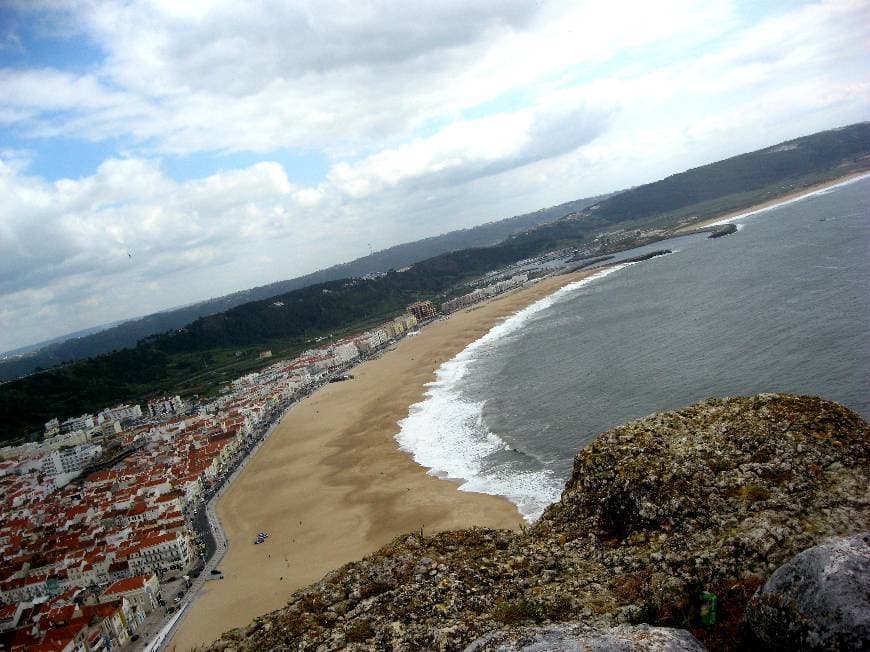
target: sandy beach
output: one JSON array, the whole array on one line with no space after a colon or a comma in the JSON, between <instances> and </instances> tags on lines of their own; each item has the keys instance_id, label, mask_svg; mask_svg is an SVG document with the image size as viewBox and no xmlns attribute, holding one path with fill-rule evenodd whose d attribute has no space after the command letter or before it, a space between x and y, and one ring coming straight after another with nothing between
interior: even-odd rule
<instances>
[{"instance_id":1,"label":"sandy beach","mask_svg":"<svg viewBox=\"0 0 870 652\"><path fill-rule=\"evenodd\" d=\"M330 384L291 409L218 503L218 511L231 544L220 566L226 579L207 583L167 648L183 651L211 642L226 630L247 624L256 616L282 607L292 592L319 579L329 571L371 553L402 533L423 529L428 532L476 526L516 528L523 522L514 504L500 497L457 491L457 485L433 477L398 448L394 438L399 429L397 422L407 416L409 406L423 399L425 384L435 379L435 370L485 333L500 320L569 283L592 274L587 271L547 279L427 326L418 336L404 339L394 350L354 368L352 381ZM265 545L252 545L257 532L265 530L271 534Z\"/></svg>"},{"instance_id":2,"label":"sandy beach","mask_svg":"<svg viewBox=\"0 0 870 652\"><path fill-rule=\"evenodd\" d=\"M458 313L425 328L419 336L404 339L394 350L355 368L353 381L328 385L292 408L219 501L217 509L231 544L220 566L226 579L207 583L167 648L183 651L211 642L228 629L248 624L255 616L283 607L292 592L322 578L327 572L373 552L398 535L423 528L427 532L475 526L517 528L523 522L514 504L500 497L458 491L456 484L432 477L396 446L397 422L407 416L410 405L420 401L437 368L506 317L563 286L594 273L589 271L556 277ZM867 175L865 171L807 188L748 209L694 224L691 229L773 206ZM271 535L265 545L252 545L257 532L267 530Z\"/></svg>"},{"instance_id":3,"label":"sandy beach","mask_svg":"<svg viewBox=\"0 0 870 652\"><path fill-rule=\"evenodd\" d=\"M743 209L721 214L715 217L693 223L677 229L675 233L681 233L695 229L717 224L749 214L792 202L806 196L837 186L851 182L870 175L870 171L864 170L806 187L759 204Z\"/></svg>"}]
</instances>

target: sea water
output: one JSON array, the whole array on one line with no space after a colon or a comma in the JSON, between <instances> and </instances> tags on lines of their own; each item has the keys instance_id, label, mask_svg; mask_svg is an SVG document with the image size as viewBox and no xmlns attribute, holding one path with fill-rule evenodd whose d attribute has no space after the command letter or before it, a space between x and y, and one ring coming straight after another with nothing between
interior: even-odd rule
<instances>
[{"instance_id":1,"label":"sea water","mask_svg":"<svg viewBox=\"0 0 870 652\"><path fill-rule=\"evenodd\" d=\"M735 396L769 391L819 395L842 403L868 418L870 409L870 178L864 178L784 205L736 218L738 232L727 237L686 236L621 254L622 259L666 246L674 253L643 262L618 265L567 286L508 318L440 368L423 401L412 406L397 435L398 444L434 474L462 482L460 489L507 496L528 520L535 520L549 503L557 500L571 471L574 454L602 431L653 412L681 407L711 396Z\"/></svg>"}]
</instances>

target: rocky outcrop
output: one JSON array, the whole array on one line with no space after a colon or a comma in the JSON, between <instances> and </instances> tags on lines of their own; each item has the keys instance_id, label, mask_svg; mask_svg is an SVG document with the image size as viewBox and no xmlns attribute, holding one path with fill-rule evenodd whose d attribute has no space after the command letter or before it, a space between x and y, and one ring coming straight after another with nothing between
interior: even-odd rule
<instances>
[{"instance_id":1,"label":"rocky outcrop","mask_svg":"<svg viewBox=\"0 0 870 652\"><path fill-rule=\"evenodd\" d=\"M560 501L549 508L535 525L522 532L476 529L422 536L418 533L401 536L375 554L330 573L323 580L292 595L286 608L256 620L250 627L225 633L212 650L328 650L343 649L404 650L459 650L491 632L568 623L601 631L607 628L644 623L688 629L710 649L740 649L753 643L742 616L750 596L776 568L798 552L828 539L870 529L870 499L866 491L870 457L870 429L859 416L834 403L811 397L767 394L750 397L708 400L678 411L656 414L608 431L579 453ZM699 616L701 591L719 595L720 618L716 625L702 626Z\"/></svg>"},{"instance_id":2,"label":"rocky outcrop","mask_svg":"<svg viewBox=\"0 0 870 652\"><path fill-rule=\"evenodd\" d=\"M647 625L610 627L598 629L581 625L556 625L558 626L523 628L493 632L475 641L466 648L465 652L576 652L580 650L587 652L702 652L706 649L687 631L673 628L651 627Z\"/></svg>"},{"instance_id":3,"label":"rocky outcrop","mask_svg":"<svg viewBox=\"0 0 870 652\"><path fill-rule=\"evenodd\" d=\"M801 553L776 570L764 586L750 601L747 612L752 629L758 638L772 649L827 650L851 650L870 649L870 532L836 540L809 549Z\"/></svg>"},{"instance_id":4,"label":"rocky outcrop","mask_svg":"<svg viewBox=\"0 0 870 652\"><path fill-rule=\"evenodd\" d=\"M732 223L723 225L710 233L709 238L713 239L736 233L738 229L736 225Z\"/></svg>"}]
</instances>

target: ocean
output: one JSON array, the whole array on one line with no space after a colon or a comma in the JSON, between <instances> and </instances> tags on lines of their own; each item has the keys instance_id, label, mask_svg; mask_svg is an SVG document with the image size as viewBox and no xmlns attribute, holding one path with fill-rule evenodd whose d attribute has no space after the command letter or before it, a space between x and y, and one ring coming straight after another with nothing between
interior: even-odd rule
<instances>
[{"instance_id":1,"label":"ocean","mask_svg":"<svg viewBox=\"0 0 870 652\"><path fill-rule=\"evenodd\" d=\"M623 259L656 249L669 248L674 253L643 262L618 265L562 289L508 318L440 368L425 397L400 424L397 443L433 474L460 482L461 490L503 495L515 503L526 520L535 520L548 504L558 499L578 451L604 430L654 412L678 408L712 396L747 395L766 391L821 395L870 417L870 179L866 177L786 204L733 219L739 231L714 240L697 234L622 253Z\"/></svg>"}]
</instances>

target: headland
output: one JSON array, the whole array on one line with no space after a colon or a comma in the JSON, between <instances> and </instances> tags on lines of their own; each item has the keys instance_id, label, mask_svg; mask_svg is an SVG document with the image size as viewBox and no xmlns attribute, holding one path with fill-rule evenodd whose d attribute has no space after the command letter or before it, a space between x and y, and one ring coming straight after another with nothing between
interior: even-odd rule
<instances>
[{"instance_id":1,"label":"headland","mask_svg":"<svg viewBox=\"0 0 870 652\"><path fill-rule=\"evenodd\" d=\"M814 194L823 192L832 188L854 182L870 176L870 171L865 169L819 183L806 186L792 192L779 196L744 209L732 211L704 220L695 221L677 230L677 234L706 227L719 225L736 219L797 201Z\"/></svg>"}]
</instances>

